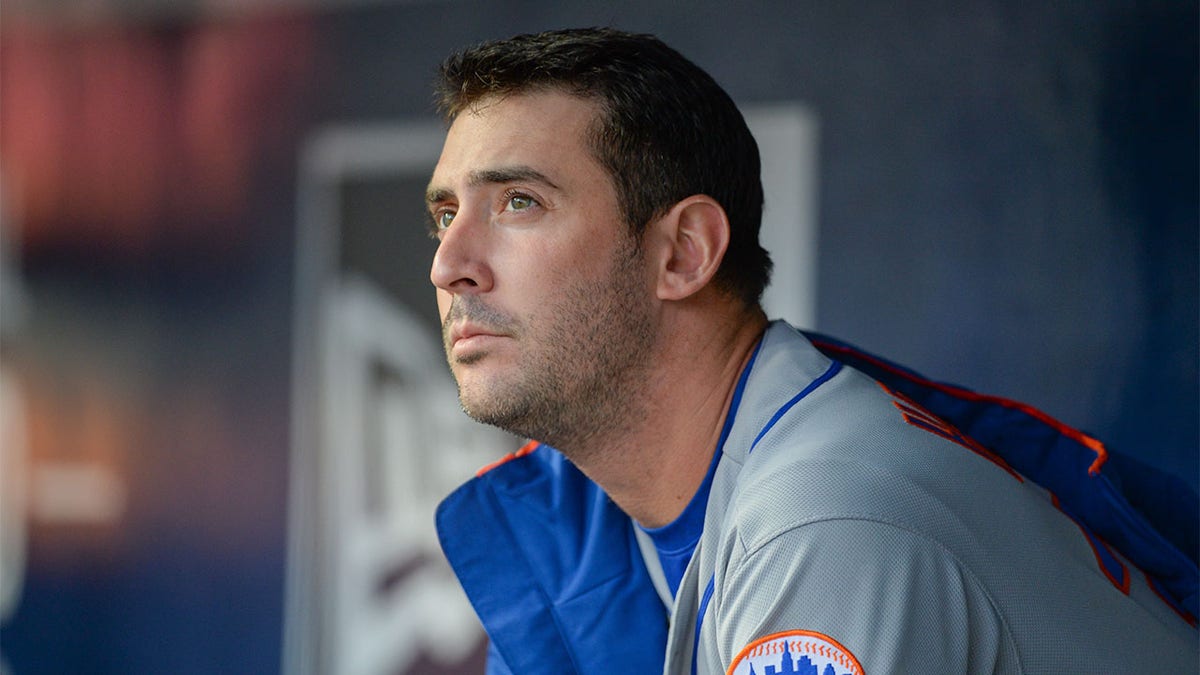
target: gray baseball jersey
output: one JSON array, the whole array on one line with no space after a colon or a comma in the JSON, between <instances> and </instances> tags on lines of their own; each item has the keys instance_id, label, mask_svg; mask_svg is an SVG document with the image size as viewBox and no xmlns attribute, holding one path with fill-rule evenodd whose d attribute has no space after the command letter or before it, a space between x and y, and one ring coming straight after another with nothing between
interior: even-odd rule
<instances>
[{"instance_id":1,"label":"gray baseball jersey","mask_svg":"<svg viewBox=\"0 0 1200 675\"><path fill-rule=\"evenodd\" d=\"M1106 573L1102 558L1117 554L1097 550L1049 494L979 447L953 440L953 430L865 375L829 360L789 325L774 322L765 335L743 391L711 487L703 533L672 605L665 673L744 674L1022 673L1197 672L1197 632L1160 598L1127 560L1115 560L1131 572L1123 580Z\"/></svg>"}]
</instances>

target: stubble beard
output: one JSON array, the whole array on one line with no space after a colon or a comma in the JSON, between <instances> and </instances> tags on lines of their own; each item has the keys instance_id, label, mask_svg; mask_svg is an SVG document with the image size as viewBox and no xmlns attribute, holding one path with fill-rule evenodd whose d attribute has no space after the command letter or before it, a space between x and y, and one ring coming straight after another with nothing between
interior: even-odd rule
<instances>
[{"instance_id":1,"label":"stubble beard","mask_svg":"<svg viewBox=\"0 0 1200 675\"><path fill-rule=\"evenodd\" d=\"M469 417L520 436L549 443L577 461L600 449L601 439L616 439L645 420L648 413L643 394L656 343L647 292L641 281L641 252L632 244L616 254L608 277L604 281L570 286L536 326L518 325L511 318L490 315L491 322L511 328L520 347L520 360L504 380L494 382L485 390L467 392L459 381L460 404ZM457 363L465 367L488 357L483 353ZM467 313L474 318L489 321L488 309Z\"/></svg>"}]
</instances>

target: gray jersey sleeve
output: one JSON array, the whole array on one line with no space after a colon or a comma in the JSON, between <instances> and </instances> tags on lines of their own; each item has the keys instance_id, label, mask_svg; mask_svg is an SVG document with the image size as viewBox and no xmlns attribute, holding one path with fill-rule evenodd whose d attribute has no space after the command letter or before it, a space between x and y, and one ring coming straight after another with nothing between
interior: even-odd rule
<instances>
[{"instance_id":1,"label":"gray jersey sleeve","mask_svg":"<svg viewBox=\"0 0 1200 675\"><path fill-rule=\"evenodd\" d=\"M727 565L714 576L714 590L702 627L699 646L698 673L724 673L741 655L742 668L733 672L792 672L783 659L808 659L804 667L816 666L818 674L855 672L846 661L830 661L830 649L845 648L866 673L1019 673L1021 668L1010 634L985 590L951 554L934 541L895 526L868 520L834 519L794 527L743 549L731 550ZM790 634L803 638L763 643L771 635Z\"/></svg>"}]
</instances>

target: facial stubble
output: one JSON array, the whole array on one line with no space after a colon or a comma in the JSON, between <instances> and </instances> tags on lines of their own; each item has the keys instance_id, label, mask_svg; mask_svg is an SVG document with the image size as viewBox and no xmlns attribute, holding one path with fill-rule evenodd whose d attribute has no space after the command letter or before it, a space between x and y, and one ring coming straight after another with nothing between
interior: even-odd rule
<instances>
[{"instance_id":1,"label":"facial stubble","mask_svg":"<svg viewBox=\"0 0 1200 675\"><path fill-rule=\"evenodd\" d=\"M495 377L486 385L466 387L457 369L484 363L488 354L476 354L457 361L450 356L451 370L455 372L462 409L472 418L527 438L539 439L571 455L590 452L600 438L619 438L624 431L644 421L647 413L641 393L650 368L655 342L650 304L644 280L643 254L634 242L615 253L608 276L600 281L576 283L564 289L559 299L534 319L525 322L500 313L471 298L455 298L446 323L465 314L473 321L504 330L518 345L519 360L504 373Z\"/></svg>"}]
</instances>

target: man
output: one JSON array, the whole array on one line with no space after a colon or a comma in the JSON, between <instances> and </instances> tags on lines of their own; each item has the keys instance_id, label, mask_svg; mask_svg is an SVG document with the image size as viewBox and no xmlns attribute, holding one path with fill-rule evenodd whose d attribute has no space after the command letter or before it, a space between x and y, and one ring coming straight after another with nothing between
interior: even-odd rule
<instances>
[{"instance_id":1,"label":"man","mask_svg":"<svg viewBox=\"0 0 1200 675\"><path fill-rule=\"evenodd\" d=\"M479 420L536 440L457 490L439 507L438 526L443 548L491 637L489 673L936 673L1103 672L1140 668L1182 673L1195 666L1195 564L1159 540L1133 537L1139 563L1167 581L1145 576L1093 534L1093 523L1135 516L1119 498L1093 514L1092 495L1111 496L1106 483L1077 488L1101 462L1103 446L1028 409L933 384L829 342L830 359L791 326L768 322L758 302L771 266L757 240L762 204L757 147L734 103L707 74L653 37L600 29L542 33L483 45L452 56L442 67L441 102L451 124L426 196L439 246L432 265L448 358L465 412ZM1053 488L1042 488L978 441L928 411L912 397L986 422L970 430L1003 446L1011 414L1028 424L1015 457L1044 436L1054 451L1023 463Z\"/></svg>"}]
</instances>

